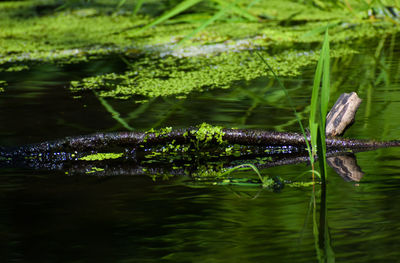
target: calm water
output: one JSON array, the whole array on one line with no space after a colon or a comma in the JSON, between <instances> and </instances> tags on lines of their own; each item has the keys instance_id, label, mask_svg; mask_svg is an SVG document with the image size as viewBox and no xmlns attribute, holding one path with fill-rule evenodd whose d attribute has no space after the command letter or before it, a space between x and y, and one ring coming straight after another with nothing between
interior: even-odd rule
<instances>
[{"instance_id":1,"label":"calm water","mask_svg":"<svg viewBox=\"0 0 400 263\"><path fill-rule=\"evenodd\" d=\"M252 188L215 186L195 187L189 177L175 177L169 180L153 180L147 176L66 176L63 171L46 171L19 169L2 169L0 173L0 262L312 262L317 261L312 216L310 208L312 188L285 188L278 192ZM29 71L2 75L9 83L5 93L0 93L0 145L17 145L101 131L125 130L101 104L93 93L70 94L67 81L96 73L125 69L117 58L84 65L57 66L51 65L37 65ZM393 148L356 154L358 163L365 174L360 183L346 182L330 168L327 190L327 222L333 251L338 262L400 262L400 149ZM106 100L137 130L166 126L185 127L205 122L228 127L257 128L286 131L299 131L284 95L270 79L262 78L251 82L238 82L229 90L215 90L189 96L186 100L156 98L144 104L136 104L131 101ZM345 134L349 137L391 140L400 138L400 50L397 39L390 37L373 41L371 46L361 45L360 53L332 61L333 101L343 92L357 91L363 101L355 125ZM313 71L310 67L300 78L284 79L298 110L306 117ZM310 168L304 164L262 169L263 175L277 175L283 178L293 179ZM262 102L254 98L253 93L266 93ZM377 50L382 40L382 50ZM245 176L253 177L249 171Z\"/></svg>"}]
</instances>

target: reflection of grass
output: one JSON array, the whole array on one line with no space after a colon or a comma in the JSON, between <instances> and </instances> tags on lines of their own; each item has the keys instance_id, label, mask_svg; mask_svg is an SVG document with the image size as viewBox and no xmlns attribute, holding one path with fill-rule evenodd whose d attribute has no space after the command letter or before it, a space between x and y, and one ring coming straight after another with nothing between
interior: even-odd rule
<instances>
[{"instance_id":1,"label":"reflection of grass","mask_svg":"<svg viewBox=\"0 0 400 263\"><path fill-rule=\"evenodd\" d=\"M111 114L112 118L116 120L118 122L125 128L130 131L134 130L120 115L120 113L115 110L106 100L105 98L100 97L96 91L93 91L95 95L98 99L104 108Z\"/></svg>"},{"instance_id":2,"label":"reflection of grass","mask_svg":"<svg viewBox=\"0 0 400 263\"><path fill-rule=\"evenodd\" d=\"M335 256L330 240L330 235L328 225L327 207L326 192L326 186L324 183L321 187L321 192L320 197L321 195L320 206L320 216L318 221L317 217L316 198L315 191L313 191L312 196L311 203L313 211L313 232L315 245L316 255L319 262L328 263L335 262Z\"/></svg>"},{"instance_id":3,"label":"reflection of grass","mask_svg":"<svg viewBox=\"0 0 400 263\"><path fill-rule=\"evenodd\" d=\"M228 175L237 170L245 168L250 168L257 174L259 178L263 188L267 188L272 186L275 182L275 181L268 176L261 176L260 172L259 171L255 165L248 163L246 164L242 164L234 167L221 174L220 176L224 176Z\"/></svg>"}]
</instances>

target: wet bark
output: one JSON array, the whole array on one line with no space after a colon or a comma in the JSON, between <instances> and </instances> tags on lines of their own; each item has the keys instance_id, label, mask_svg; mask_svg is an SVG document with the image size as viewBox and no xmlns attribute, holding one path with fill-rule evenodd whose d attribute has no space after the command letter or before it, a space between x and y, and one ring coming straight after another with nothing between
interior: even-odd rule
<instances>
[{"instance_id":1,"label":"wet bark","mask_svg":"<svg viewBox=\"0 0 400 263\"><path fill-rule=\"evenodd\" d=\"M173 130L166 134L160 135L156 132L154 133L132 132L108 133L102 133L90 135L73 137L69 137L60 140L19 147L11 151L17 153L34 153L54 151L71 152L75 151L79 152L111 150L115 148L121 149L122 148L133 150L138 147L147 148L151 148L158 145L163 145L175 141L175 144L190 144L197 140L195 135L191 134L191 131L197 131L197 128L183 129ZM266 146L290 146L305 149L305 139L302 134L294 133L286 133L257 130L223 129L223 135L224 145L232 145L236 144L241 145ZM387 147L400 146L400 141L376 142L378 141L345 139L329 137L326 140L327 149L342 151L350 149L373 149ZM221 144L215 140L206 143L208 144ZM309 135L306 140L310 141ZM201 144L206 142L198 141Z\"/></svg>"}]
</instances>

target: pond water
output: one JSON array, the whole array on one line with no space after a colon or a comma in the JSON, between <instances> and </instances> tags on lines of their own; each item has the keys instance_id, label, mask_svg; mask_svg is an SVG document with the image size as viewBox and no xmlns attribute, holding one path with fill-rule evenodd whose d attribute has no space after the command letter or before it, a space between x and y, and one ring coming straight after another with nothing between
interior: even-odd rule
<instances>
[{"instance_id":1,"label":"pond water","mask_svg":"<svg viewBox=\"0 0 400 263\"><path fill-rule=\"evenodd\" d=\"M292 188L287 186L279 191L265 190L258 187L208 186L196 185L186 176L177 176L167 180L154 180L147 176L119 176L67 175L62 171L9 168L0 170L0 258L3 262L317 262L311 203L313 192L311 187ZM2 73L1 78L9 82L6 91L0 94L0 145L19 145L102 131L107 132L125 130L92 92L73 94L68 89L69 81L100 72L123 71L126 66L117 58L111 57L86 64L68 65L37 65L28 70L15 73ZM355 154L364 175L360 182L346 182L331 169L329 170L326 200L327 213L326 220L330 236L330 246L338 262L397 262L400 256L400 148L390 148ZM261 78L253 81L240 81L227 90L212 90L191 94L184 100L172 98L156 98L144 103L106 99L108 103L136 130L145 130L167 126L186 127L204 122L227 127L252 128L285 131L298 131L297 123L284 95L272 79ZM332 103L341 93L356 91L363 100L354 125L347 131L346 136L360 139L393 140L400 138L400 51L399 38L389 37L358 44L360 53L332 60ZM306 118L314 68L305 68L301 77L284 79L298 111ZM310 180L310 175L300 175L310 169L305 163L264 169L261 174L291 179L301 176L305 181ZM234 176L254 177L254 173L242 171ZM318 196L322 190L317 186L315 191Z\"/></svg>"}]
</instances>

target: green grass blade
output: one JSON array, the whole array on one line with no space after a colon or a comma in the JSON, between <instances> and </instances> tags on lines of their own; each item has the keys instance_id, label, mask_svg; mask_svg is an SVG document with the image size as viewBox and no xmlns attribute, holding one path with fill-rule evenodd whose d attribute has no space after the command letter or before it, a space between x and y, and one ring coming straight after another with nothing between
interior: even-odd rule
<instances>
[{"instance_id":1,"label":"green grass blade","mask_svg":"<svg viewBox=\"0 0 400 263\"><path fill-rule=\"evenodd\" d=\"M323 58L323 71L322 84L320 108L320 123L319 130L320 144L318 153L320 162L320 170L322 175L323 173L322 180L324 180L327 176L327 172L326 149L326 132L325 128L326 122L326 117L328 110L328 106L330 94L330 52L329 41L328 28L325 33L321 57Z\"/></svg>"},{"instance_id":2,"label":"green grass blade","mask_svg":"<svg viewBox=\"0 0 400 263\"><path fill-rule=\"evenodd\" d=\"M229 7L226 9L222 9L211 17L211 18L206 21L189 34L184 37L183 39L178 42L177 46L179 46L184 42L196 35L197 33L201 31L209 25L211 24L222 17L228 10L229 12Z\"/></svg>"},{"instance_id":3,"label":"green grass blade","mask_svg":"<svg viewBox=\"0 0 400 263\"><path fill-rule=\"evenodd\" d=\"M214 14L211 18L207 20L193 31L189 34L184 37L183 39L178 42L177 46L179 46L184 42L196 35L197 33L201 31L209 25L213 23L223 17L224 14L229 12L232 8L236 10L237 8L235 4L237 1L233 3L229 3L224 1L215 1L218 2L225 2L226 6L221 6L220 11ZM257 1L252 1L249 5L253 3Z\"/></svg>"},{"instance_id":4,"label":"green grass blade","mask_svg":"<svg viewBox=\"0 0 400 263\"><path fill-rule=\"evenodd\" d=\"M247 5L246 10L250 9L250 8L259 2L261 1L259 0L254 0L252 1Z\"/></svg>"},{"instance_id":5,"label":"green grass blade","mask_svg":"<svg viewBox=\"0 0 400 263\"><path fill-rule=\"evenodd\" d=\"M330 54L329 39L328 30L326 30L323 45L322 52L321 56L323 57L324 64L323 62L323 77L322 81L321 100L321 122L324 134L325 134L325 128L326 116L328 112L328 107L330 95Z\"/></svg>"},{"instance_id":6,"label":"green grass blade","mask_svg":"<svg viewBox=\"0 0 400 263\"><path fill-rule=\"evenodd\" d=\"M222 9L229 7L227 6L231 6L230 9L235 13L245 18L250 21L256 22L259 20L256 16L252 15L245 10L240 8L237 6L236 5L224 0L213 0L211 1L215 2L220 5Z\"/></svg>"},{"instance_id":7,"label":"green grass blade","mask_svg":"<svg viewBox=\"0 0 400 263\"><path fill-rule=\"evenodd\" d=\"M143 4L144 0L138 0L138 2L137 2L133 11L132 16L136 16L138 11L139 11L141 7Z\"/></svg>"},{"instance_id":8,"label":"green grass blade","mask_svg":"<svg viewBox=\"0 0 400 263\"><path fill-rule=\"evenodd\" d=\"M320 165L321 183L323 184L327 183L325 181L327 177L327 170L326 151L326 144L325 140L326 136L325 135L320 127L318 127L317 140L317 152L319 164Z\"/></svg>"},{"instance_id":9,"label":"green grass blade","mask_svg":"<svg viewBox=\"0 0 400 263\"><path fill-rule=\"evenodd\" d=\"M120 0L117 6L116 5L116 9L119 9L120 8L125 4L126 0Z\"/></svg>"},{"instance_id":10,"label":"green grass blade","mask_svg":"<svg viewBox=\"0 0 400 263\"><path fill-rule=\"evenodd\" d=\"M166 12L162 15L153 21L137 31L136 30L136 34L137 34L141 33L154 26L161 23L178 14L181 13L186 10L193 6L202 1L203 0L187 0L182 2L173 8L173 9Z\"/></svg>"},{"instance_id":11,"label":"green grass blade","mask_svg":"<svg viewBox=\"0 0 400 263\"><path fill-rule=\"evenodd\" d=\"M312 91L310 110L309 124L311 140L313 155L315 155L315 151L317 135L317 124L319 120L318 112L319 106L319 92L322 75L323 65L323 58L321 55L318 61L316 71L314 77L314 81Z\"/></svg>"},{"instance_id":12,"label":"green grass blade","mask_svg":"<svg viewBox=\"0 0 400 263\"><path fill-rule=\"evenodd\" d=\"M315 155L315 147L317 143L318 132L317 126L320 126L321 132L325 135L325 120L328 109L329 98L330 92L330 80L329 76L330 68L330 56L328 30L326 29L325 35L322 47L315 74L312 92L311 105L310 116L309 121L311 138L313 150L313 154ZM321 87L321 96L319 96L320 85ZM320 84L322 79L322 85Z\"/></svg>"},{"instance_id":13,"label":"green grass blade","mask_svg":"<svg viewBox=\"0 0 400 263\"><path fill-rule=\"evenodd\" d=\"M343 21L339 20L340 21L334 21L327 25L321 26L316 27L311 30L300 36L301 38L305 39L319 35L325 32L327 28L333 28L338 26L342 24Z\"/></svg>"}]
</instances>

